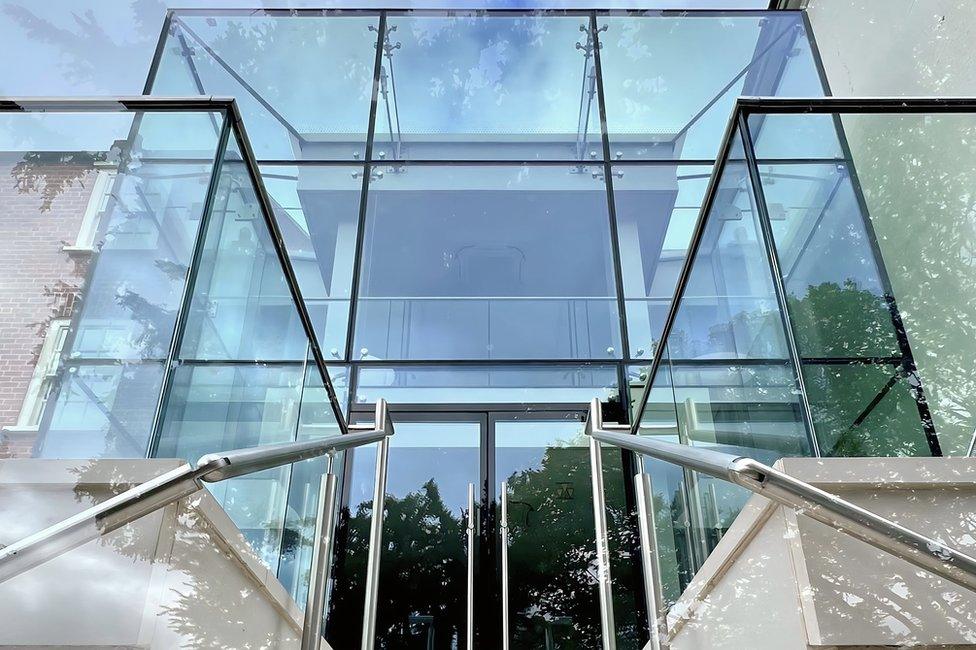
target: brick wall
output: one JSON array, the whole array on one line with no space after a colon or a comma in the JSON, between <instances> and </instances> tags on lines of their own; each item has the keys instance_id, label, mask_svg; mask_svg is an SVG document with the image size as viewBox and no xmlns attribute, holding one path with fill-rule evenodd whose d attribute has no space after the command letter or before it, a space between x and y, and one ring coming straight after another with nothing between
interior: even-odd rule
<instances>
[{"instance_id":1,"label":"brick wall","mask_svg":"<svg viewBox=\"0 0 976 650\"><path fill-rule=\"evenodd\" d=\"M69 317L83 280L88 257L83 253L66 253L62 247L75 244L89 198L95 174L90 164L34 161L27 173L20 157L0 154L0 458L29 456L34 442L34 433L6 429L16 424L49 324L53 319Z\"/></svg>"}]
</instances>

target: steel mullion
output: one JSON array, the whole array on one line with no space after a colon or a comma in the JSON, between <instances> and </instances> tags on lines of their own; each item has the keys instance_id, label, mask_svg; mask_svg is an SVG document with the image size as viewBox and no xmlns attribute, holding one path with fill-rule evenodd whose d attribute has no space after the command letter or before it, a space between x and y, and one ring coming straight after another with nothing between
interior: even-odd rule
<instances>
[{"instance_id":1,"label":"steel mullion","mask_svg":"<svg viewBox=\"0 0 976 650\"><path fill-rule=\"evenodd\" d=\"M368 192L370 177L372 170L371 166L378 108L378 99L383 52L383 45L387 27L387 14L384 10L379 15L372 82L371 97L364 154L364 160L362 164L363 173L356 238L356 248L354 254L352 282L351 284L344 360L348 362L353 359L355 329L357 317L360 282L363 271L362 267L368 204Z\"/></svg>"},{"instance_id":2,"label":"steel mullion","mask_svg":"<svg viewBox=\"0 0 976 650\"><path fill-rule=\"evenodd\" d=\"M606 188L610 235L610 241L615 287L617 295L618 316L621 339L621 359L631 359L629 335L621 260L620 245L613 189L613 170L607 120L601 56L600 52L601 48L596 12L589 15L592 40L594 65L603 154L604 181Z\"/></svg>"},{"instance_id":3,"label":"steel mullion","mask_svg":"<svg viewBox=\"0 0 976 650\"><path fill-rule=\"evenodd\" d=\"M739 111L737 121L752 189L752 199L755 203L757 218L759 222L765 250L779 309L789 356L795 368L797 389L799 390L801 411L807 428L813 456L820 457L821 453L809 403L801 358L797 347L795 329L789 312L786 288L784 282L780 262L763 190L761 176L755 156L754 145L746 115Z\"/></svg>"}]
</instances>

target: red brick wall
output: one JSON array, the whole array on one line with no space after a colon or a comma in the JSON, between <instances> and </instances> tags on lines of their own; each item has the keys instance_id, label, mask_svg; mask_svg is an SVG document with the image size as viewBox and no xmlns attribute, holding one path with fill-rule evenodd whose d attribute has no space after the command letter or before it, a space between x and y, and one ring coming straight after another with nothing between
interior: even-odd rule
<instances>
[{"instance_id":1,"label":"red brick wall","mask_svg":"<svg viewBox=\"0 0 976 650\"><path fill-rule=\"evenodd\" d=\"M0 154L0 458L30 456L34 434L3 430L16 424L49 324L55 318L68 318L83 280L88 255L75 253L71 255L61 249L64 245L75 245L95 175L90 165L47 162L32 166L29 177L16 167L20 157Z\"/></svg>"}]
</instances>

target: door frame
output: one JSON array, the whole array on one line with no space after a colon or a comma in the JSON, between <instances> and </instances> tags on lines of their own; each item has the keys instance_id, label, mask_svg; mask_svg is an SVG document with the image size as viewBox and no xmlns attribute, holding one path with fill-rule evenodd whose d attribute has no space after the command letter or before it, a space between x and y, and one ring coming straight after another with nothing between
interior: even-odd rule
<instances>
[{"instance_id":1,"label":"door frame","mask_svg":"<svg viewBox=\"0 0 976 650\"><path fill-rule=\"evenodd\" d=\"M589 405L582 403L523 403L463 403L433 404L427 403L389 404L389 412L396 428L396 421L407 422L441 421L476 422L481 423L478 520L478 533L475 558L475 648L501 648L501 572L499 515L501 507L496 497L498 491L495 455L495 429L498 422L537 420L550 420L566 416L583 423ZM343 483L340 496L341 512L348 511L349 482L351 478L351 454L345 454L343 461ZM349 417L350 423L359 418L370 422L375 412L374 403L352 404ZM636 500L632 481L625 481L624 491L628 510L634 512ZM632 476L637 467L633 454L623 451L624 476ZM635 593L639 619L643 618L642 584L634 585L642 593ZM633 549L632 557L639 558L638 549ZM638 560L636 570L641 571Z\"/></svg>"}]
</instances>

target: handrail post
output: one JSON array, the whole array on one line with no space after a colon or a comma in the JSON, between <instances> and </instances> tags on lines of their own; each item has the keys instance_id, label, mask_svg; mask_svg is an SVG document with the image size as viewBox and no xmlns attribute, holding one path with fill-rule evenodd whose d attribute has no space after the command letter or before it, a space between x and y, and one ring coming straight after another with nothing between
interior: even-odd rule
<instances>
[{"instance_id":1,"label":"handrail post","mask_svg":"<svg viewBox=\"0 0 976 650\"><path fill-rule=\"evenodd\" d=\"M321 647L324 610L327 599L326 594L327 584L331 569L331 550L334 534L335 497L337 488L337 478L333 471L334 454L329 453L326 473L321 478L309 583L305 610L301 650L317 650Z\"/></svg>"},{"instance_id":2,"label":"handrail post","mask_svg":"<svg viewBox=\"0 0 976 650\"><path fill-rule=\"evenodd\" d=\"M361 650L373 650L375 642L379 575L384 517L389 449L389 436L379 440L377 448L372 517L371 521L367 567L363 625ZM377 429L393 430L386 401L380 398L376 405L375 425Z\"/></svg>"},{"instance_id":3,"label":"handrail post","mask_svg":"<svg viewBox=\"0 0 976 650\"><path fill-rule=\"evenodd\" d=\"M591 470L591 477L598 577L598 590L600 602L600 612L603 650L616 650L616 640L610 568L609 540L606 513L604 484L602 472L602 456L600 442L595 438L589 435L589 447ZM601 409L599 399L594 399L591 403L586 426L587 433L603 428Z\"/></svg>"},{"instance_id":4,"label":"handrail post","mask_svg":"<svg viewBox=\"0 0 976 650\"><path fill-rule=\"evenodd\" d=\"M507 482L503 481L501 485L501 518L500 523L501 545L501 557L502 569L501 573L502 609L502 650L509 650L510 621L509 604L509 542L508 509L509 503Z\"/></svg>"},{"instance_id":5,"label":"handrail post","mask_svg":"<svg viewBox=\"0 0 976 650\"><path fill-rule=\"evenodd\" d=\"M469 483L467 501L468 506L467 523L467 555L466 618L466 650L474 650L474 563L476 522L475 515L475 487L473 483Z\"/></svg>"},{"instance_id":6,"label":"handrail post","mask_svg":"<svg viewBox=\"0 0 976 650\"><path fill-rule=\"evenodd\" d=\"M635 475L635 483L639 521L640 544L646 609L648 620L648 628L651 650L663 650L667 648L666 608L664 604L662 583L656 535L656 522L653 499L652 480L648 473L642 471Z\"/></svg>"}]
</instances>

